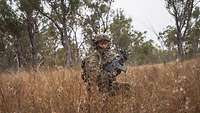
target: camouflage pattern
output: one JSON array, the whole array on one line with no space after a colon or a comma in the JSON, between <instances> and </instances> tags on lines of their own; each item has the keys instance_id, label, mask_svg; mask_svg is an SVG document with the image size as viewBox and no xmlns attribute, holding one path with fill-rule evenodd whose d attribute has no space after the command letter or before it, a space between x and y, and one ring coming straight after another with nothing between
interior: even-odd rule
<instances>
[{"instance_id":1,"label":"camouflage pattern","mask_svg":"<svg viewBox=\"0 0 200 113\"><path fill-rule=\"evenodd\" d=\"M82 61L82 66L81 66L83 70L82 77L82 78L86 84L86 87L87 91L91 92L93 90L90 88L94 87L92 88L96 88L97 84L97 77L100 73L101 71L100 64L99 60L100 62L100 57L97 51L92 51L90 55L86 55L88 56Z\"/></svg>"},{"instance_id":2,"label":"camouflage pattern","mask_svg":"<svg viewBox=\"0 0 200 113\"><path fill-rule=\"evenodd\" d=\"M95 45L92 46L95 46L91 49L90 54L86 55L87 57L83 60L82 65L83 72L82 74L82 78L86 84L86 88L89 93L90 94L94 92L97 92L105 94L113 94L121 89L120 87L127 89L131 87L129 86L127 85L129 84L121 84L116 82L116 76L112 76L114 75L104 70L103 69L104 64L105 64L112 61L117 55L114 51L110 49L109 45L108 43L108 48L104 49L101 48L97 46L98 44L97 42L104 40L108 41L109 44L110 40L108 36L104 34L100 34L96 36L93 41L94 41Z\"/></svg>"},{"instance_id":3,"label":"camouflage pattern","mask_svg":"<svg viewBox=\"0 0 200 113\"><path fill-rule=\"evenodd\" d=\"M95 91L95 90L100 92L101 93L109 93L109 95L113 95L114 94L119 90L122 85L122 84L116 82L116 76L114 76L110 73L107 72L103 70L103 65L108 62L111 62L112 60L117 54L110 49L107 49L103 50L93 50L90 55L83 60L82 69L83 67L83 72L82 77L86 84L87 91L90 92ZM126 89L129 87L126 83L125 87L127 87Z\"/></svg>"},{"instance_id":4,"label":"camouflage pattern","mask_svg":"<svg viewBox=\"0 0 200 113\"><path fill-rule=\"evenodd\" d=\"M102 49L97 46L98 45L92 45L95 47L91 48L90 53L86 55L86 57L82 62L82 78L86 84L87 94L85 106L86 111L89 113L99 113L106 113L107 111L108 97L120 94L125 94L124 91L129 91L130 89L130 85L126 83L120 83L116 82L116 76L104 70L103 71L103 66L107 63L112 61L117 55L116 52L112 51L109 47L106 49ZM106 38L109 38L107 37L96 37L96 41L102 40L106 40L109 42ZM98 108L100 109L95 109Z\"/></svg>"}]
</instances>

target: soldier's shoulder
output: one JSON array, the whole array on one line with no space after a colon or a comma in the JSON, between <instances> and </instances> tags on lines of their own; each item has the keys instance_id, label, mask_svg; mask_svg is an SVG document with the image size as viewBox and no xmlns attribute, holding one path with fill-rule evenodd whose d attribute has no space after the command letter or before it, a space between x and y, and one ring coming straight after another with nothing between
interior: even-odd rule
<instances>
[{"instance_id":1,"label":"soldier's shoulder","mask_svg":"<svg viewBox=\"0 0 200 113\"><path fill-rule=\"evenodd\" d=\"M105 52L104 59L109 62L110 61L111 61L118 55L116 51L112 49L110 49Z\"/></svg>"},{"instance_id":2,"label":"soldier's shoulder","mask_svg":"<svg viewBox=\"0 0 200 113\"><path fill-rule=\"evenodd\" d=\"M84 60L93 60L98 58L99 56L99 55L98 51L94 50L92 50L88 52L85 57Z\"/></svg>"}]
</instances>

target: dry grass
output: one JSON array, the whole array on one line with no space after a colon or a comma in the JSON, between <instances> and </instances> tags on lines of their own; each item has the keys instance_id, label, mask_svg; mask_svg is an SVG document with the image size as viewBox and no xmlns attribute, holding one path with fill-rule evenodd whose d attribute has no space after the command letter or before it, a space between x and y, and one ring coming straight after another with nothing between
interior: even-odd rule
<instances>
[{"instance_id":1,"label":"dry grass","mask_svg":"<svg viewBox=\"0 0 200 113\"><path fill-rule=\"evenodd\" d=\"M109 113L200 113L200 59L193 60L187 61L181 64L176 63L152 65L148 65L136 67L129 67L127 75L121 75L117 80L120 81L127 82L131 84L132 88L131 94L128 96L123 94L113 97L109 97L107 109ZM23 72L14 74L4 74L0 75L0 113L73 113L86 112L80 109L80 105L84 104L84 99L86 95L84 88L84 84L80 77L80 71L70 70L59 70L55 71L49 70L51 71L44 71L37 73L27 72Z\"/></svg>"}]
</instances>

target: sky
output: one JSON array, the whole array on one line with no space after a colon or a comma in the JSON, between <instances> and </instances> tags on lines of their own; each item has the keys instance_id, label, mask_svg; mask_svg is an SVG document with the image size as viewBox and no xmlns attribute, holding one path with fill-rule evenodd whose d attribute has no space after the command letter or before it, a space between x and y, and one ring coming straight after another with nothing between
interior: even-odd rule
<instances>
[{"instance_id":1,"label":"sky","mask_svg":"<svg viewBox=\"0 0 200 113\"><path fill-rule=\"evenodd\" d=\"M151 39L158 43L156 35L155 36L154 31L158 33L158 32L162 31L167 27L165 26L175 24L171 15L170 16L167 10L166 11L164 0L115 0L114 4L112 5L116 8L122 8L127 16L128 17L132 18L132 23L135 30L142 31L147 31L147 36Z\"/></svg>"}]
</instances>

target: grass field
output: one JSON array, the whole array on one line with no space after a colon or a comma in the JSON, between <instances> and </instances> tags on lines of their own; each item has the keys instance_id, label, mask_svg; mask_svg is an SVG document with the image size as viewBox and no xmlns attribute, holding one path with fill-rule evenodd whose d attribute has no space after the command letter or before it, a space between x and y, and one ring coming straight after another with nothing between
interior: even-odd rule
<instances>
[{"instance_id":1,"label":"grass field","mask_svg":"<svg viewBox=\"0 0 200 113\"><path fill-rule=\"evenodd\" d=\"M165 64L148 65L133 67L129 67L127 74L123 74L118 77L118 81L123 82L128 82L131 86L131 94L127 96L123 94L108 98L108 104L107 108L109 113L200 113L200 59L193 59L195 60L186 61L183 63L173 63ZM84 103L86 95L85 93L84 84L80 76L80 70L64 70L62 69L58 70L53 69L35 73L31 72L9 73L5 73L0 75L0 113L78 113L82 113L87 112L79 107Z\"/></svg>"}]
</instances>

